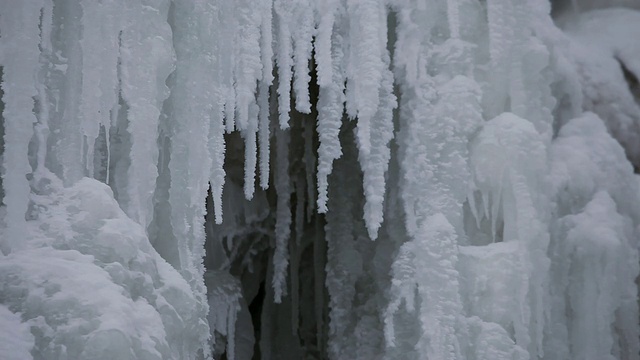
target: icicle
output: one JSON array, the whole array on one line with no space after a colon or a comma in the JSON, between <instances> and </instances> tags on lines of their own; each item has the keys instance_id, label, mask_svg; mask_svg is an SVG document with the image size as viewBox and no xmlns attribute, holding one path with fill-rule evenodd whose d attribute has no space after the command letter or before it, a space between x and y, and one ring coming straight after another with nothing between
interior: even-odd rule
<instances>
[{"instance_id":1,"label":"icicle","mask_svg":"<svg viewBox=\"0 0 640 360\"><path fill-rule=\"evenodd\" d=\"M64 65L64 80L60 85L60 101L56 106L63 115L58 127L54 132L58 131L60 135L56 144L57 159L61 166L61 176L66 186L71 185L85 176L84 161L84 142L79 114L79 102L81 97L82 81L82 54L80 44L80 36L82 32L82 10L79 2L62 2L59 9L64 15L64 25L60 29L59 37L65 38L63 42L58 42L59 48L54 57ZM54 9L59 7L56 2Z\"/></svg>"},{"instance_id":2,"label":"icicle","mask_svg":"<svg viewBox=\"0 0 640 360\"><path fill-rule=\"evenodd\" d=\"M255 177L257 157L257 146L256 141L258 114L258 107L255 103L251 103L249 111L249 124L244 134L245 145L244 190L244 195L247 200L251 200L255 190Z\"/></svg>"},{"instance_id":3,"label":"icicle","mask_svg":"<svg viewBox=\"0 0 640 360\"><path fill-rule=\"evenodd\" d=\"M294 45L294 64L295 76L294 81L295 99L295 106L297 111L303 113L311 113L311 106L309 94L309 84L311 80L309 73L309 62L311 58L312 45L314 25L313 22L313 9L309 0L297 1L293 15L296 21L292 32L292 36Z\"/></svg>"},{"instance_id":4,"label":"icicle","mask_svg":"<svg viewBox=\"0 0 640 360\"><path fill-rule=\"evenodd\" d=\"M126 21L127 15L122 16L124 4L117 1L101 2L97 0L82 0L80 4L82 8L82 31L80 41L80 45L82 53L82 82L80 95L79 114L82 131L86 142L85 168L90 176L94 176L93 161L94 144L99 134L100 127L109 123L110 119L110 110L117 101L116 91L118 84L117 70L119 50L119 34L122 22ZM111 19L105 22L104 18Z\"/></svg>"},{"instance_id":5,"label":"icicle","mask_svg":"<svg viewBox=\"0 0 640 360\"><path fill-rule=\"evenodd\" d=\"M272 3L268 1L268 6L264 11L261 28L261 48L262 70L262 78L259 85L258 98L259 113L258 116L258 129L260 180L260 185L263 190L269 188L270 164L270 100L270 88L274 80L273 73L273 62L272 13Z\"/></svg>"},{"instance_id":6,"label":"icicle","mask_svg":"<svg viewBox=\"0 0 640 360\"><path fill-rule=\"evenodd\" d=\"M378 109L379 103L379 88L382 81L382 74L385 68L383 60L383 54L385 50L386 38L386 24L387 20L385 6L378 0L348 0L347 5L349 20L349 44L350 48L347 69L347 114L352 118L358 118L356 135L358 140L358 150L367 157L371 149L371 120Z\"/></svg>"},{"instance_id":7,"label":"icicle","mask_svg":"<svg viewBox=\"0 0 640 360\"><path fill-rule=\"evenodd\" d=\"M258 117L259 117L258 130L259 154L260 182L260 187L265 190L269 187L270 167L270 103L269 99L270 87L264 83L264 78L260 85L258 106L260 107Z\"/></svg>"},{"instance_id":8,"label":"icicle","mask_svg":"<svg viewBox=\"0 0 640 360\"><path fill-rule=\"evenodd\" d=\"M447 0L447 13L449 29L451 38L456 39L460 38L460 23L459 4L458 0Z\"/></svg>"},{"instance_id":9,"label":"icicle","mask_svg":"<svg viewBox=\"0 0 640 360\"><path fill-rule=\"evenodd\" d=\"M276 245L273 257L274 270L272 283L274 291L274 302L280 303L285 290L286 282L286 271L288 264L288 244L290 233L291 218L290 197L289 158L289 149L290 135L289 130L278 130L276 133L277 172L275 174L275 182L277 197L276 222L275 234L276 238Z\"/></svg>"},{"instance_id":10,"label":"icicle","mask_svg":"<svg viewBox=\"0 0 640 360\"><path fill-rule=\"evenodd\" d=\"M505 109L508 101L509 81L512 67L511 58L517 55L512 48L514 38L510 35L523 25L514 22L514 18L512 13L513 7L511 0L489 0L487 3L487 12L489 35L489 51L491 63L490 68L492 80L489 85L490 87L485 94L485 108L489 118L499 115L502 112L510 109Z\"/></svg>"},{"instance_id":11,"label":"icicle","mask_svg":"<svg viewBox=\"0 0 640 360\"><path fill-rule=\"evenodd\" d=\"M5 222L8 228L0 249L4 254L22 249L27 238L25 216L30 190L26 176L32 171L28 158L28 146L33 134L33 125L37 120L33 112L33 99L38 93L34 78L39 67L39 48L40 38L38 28L43 1L26 1L4 3L2 16L0 16L0 52L11 55L2 57L4 72L2 82L4 110L3 114L5 131L4 140L3 168L8 170L3 173L3 185L5 192L4 202L7 207Z\"/></svg>"},{"instance_id":12,"label":"icicle","mask_svg":"<svg viewBox=\"0 0 640 360\"><path fill-rule=\"evenodd\" d=\"M209 181L211 188L213 204L213 210L216 224L221 224L223 216L222 199L226 173L224 169L225 154L224 121L224 108L222 94L218 91L215 95L214 106L211 117L208 141L208 145L209 153L212 159L211 174L210 172Z\"/></svg>"},{"instance_id":13,"label":"icicle","mask_svg":"<svg viewBox=\"0 0 640 360\"><path fill-rule=\"evenodd\" d=\"M363 185L365 198L364 217L369 236L373 240L377 239L377 234L383 220L383 204L386 188L385 174L387 170L390 157L389 143L393 137L393 111L397 106L396 99L393 93L393 73L387 68L383 73L382 83L380 87L380 106L372 119L371 126L371 150L369 154L360 152L359 159L364 174ZM385 49L384 61L386 65L390 66L390 58Z\"/></svg>"},{"instance_id":14,"label":"icicle","mask_svg":"<svg viewBox=\"0 0 640 360\"><path fill-rule=\"evenodd\" d=\"M261 2L258 7L251 1L237 1L237 12L239 19L238 44L239 51L235 66L235 80L237 121L236 126L237 130L246 130L251 126L249 117L251 116L252 108L255 103L255 92L257 83L262 77L262 61L260 51L260 33L262 21L262 11L265 11L265 6Z\"/></svg>"},{"instance_id":15,"label":"icicle","mask_svg":"<svg viewBox=\"0 0 640 360\"><path fill-rule=\"evenodd\" d=\"M38 124L34 128L38 146L38 150L36 155L37 161L35 172L36 176L44 175L45 171L45 163L47 151L47 137L49 130L49 101L44 84L43 85L44 79L40 76L38 76L37 84L39 105Z\"/></svg>"},{"instance_id":16,"label":"icicle","mask_svg":"<svg viewBox=\"0 0 640 360\"><path fill-rule=\"evenodd\" d=\"M287 129L289 126L290 98L293 60L292 62L292 45L290 25L288 20L292 10L292 5L289 0L275 0L274 5L277 20L276 61L278 68L278 87L277 91L278 95L279 124L281 129Z\"/></svg>"},{"instance_id":17,"label":"icicle","mask_svg":"<svg viewBox=\"0 0 640 360\"><path fill-rule=\"evenodd\" d=\"M169 200L171 212L171 225L176 239L181 273L189 282L196 298L197 314L203 318L209 309L205 298L206 289L202 280L204 271L203 263L205 236L204 232L205 204L211 174L214 154L210 153L209 135L211 126L216 124L216 115L212 113L212 101L220 91L213 88L219 68L217 62L216 55L222 52L231 51L233 47L216 51L220 46L220 37L226 35L226 29L219 28L215 22L210 20L226 15L220 13L218 8L207 2L174 2L170 8L172 12L168 18L172 20L173 42L176 53L176 71L170 99L171 135L171 149L169 167L171 178L169 193ZM208 336L207 323L203 319L200 343L206 345ZM240 62L248 66L247 61L252 59L248 53ZM213 41L202 41L203 34L210 35ZM239 83L238 87L246 91L247 83ZM251 98L255 89L255 78L252 83ZM246 69L251 72L244 80L251 78L253 71ZM218 154L222 151L222 142L216 146L220 146ZM221 64L223 70L227 64ZM249 106L250 101L244 103Z\"/></svg>"},{"instance_id":18,"label":"icicle","mask_svg":"<svg viewBox=\"0 0 640 360\"><path fill-rule=\"evenodd\" d=\"M218 71L218 82L220 85L220 93L224 107L225 131L229 133L233 132L235 128L236 96L236 90L234 86L234 80L236 68L236 64L238 36L238 20L236 14L236 0L220 0L218 14L213 18L216 24L219 34L213 39L218 49L216 52Z\"/></svg>"},{"instance_id":19,"label":"icicle","mask_svg":"<svg viewBox=\"0 0 640 360\"><path fill-rule=\"evenodd\" d=\"M174 69L175 56L172 45L172 31L166 20L169 9L169 1L157 2L155 7L144 5L135 6L131 9L136 16L144 16L146 20L144 23L132 18L123 31L120 61L121 65L121 80L122 96L128 106L127 118L128 122L127 130L131 137L130 163L127 174L128 203L125 209L128 215L146 228L153 218L153 192L158 174L158 149L157 145L158 131L158 123L163 104L170 94L164 82ZM112 93L112 88L107 88L105 92ZM151 48L152 56L148 56Z\"/></svg>"},{"instance_id":20,"label":"icicle","mask_svg":"<svg viewBox=\"0 0 640 360\"><path fill-rule=\"evenodd\" d=\"M327 213L327 202L328 176L332 173L333 161L343 156L339 136L344 110L344 86L345 76L343 62L344 55L342 50L344 43L342 35L337 31L333 35L330 54L332 79L330 84L325 87L321 86L317 106L318 111L317 130L319 140L317 174L318 200L317 198L318 213ZM323 57L322 49L316 47L316 56ZM318 73L319 81L322 75Z\"/></svg>"},{"instance_id":21,"label":"icicle","mask_svg":"<svg viewBox=\"0 0 640 360\"><path fill-rule=\"evenodd\" d=\"M333 68L332 45L332 38L336 12L338 4L336 0L322 0L318 2L317 8L320 13L320 17L317 29L317 34L314 41L314 56L317 66L317 82L321 89L330 86L333 82Z\"/></svg>"},{"instance_id":22,"label":"icicle","mask_svg":"<svg viewBox=\"0 0 640 360\"><path fill-rule=\"evenodd\" d=\"M49 131L50 109L50 101L45 84L49 69L44 65L37 77L37 85L39 107L38 112L38 123L34 128L38 143L37 160L36 168L34 174L37 182L39 177L43 176L46 173L45 164L47 153L47 142ZM48 1L43 4L40 28L40 43L42 55L50 55L52 51L51 36L53 5L51 2Z\"/></svg>"},{"instance_id":23,"label":"icicle","mask_svg":"<svg viewBox=\"0 0 640 360\"><path fill-rule=\"evenodd\" d=\"M120 106L119 102L116 102L110 111L110 123L108 127L105 127L105 131L107 155L106 178L105 184L110 185L110 172L112 156L111 149L111 138L110 136L111 128L116 126L119 110L120 112Z\"/></svg>"}]
</instances>

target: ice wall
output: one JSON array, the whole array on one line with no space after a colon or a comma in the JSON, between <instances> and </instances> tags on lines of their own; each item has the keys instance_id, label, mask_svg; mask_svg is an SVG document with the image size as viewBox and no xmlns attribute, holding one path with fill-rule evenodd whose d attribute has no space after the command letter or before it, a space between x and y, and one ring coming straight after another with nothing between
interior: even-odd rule
<instances>
[{"instance_id":1,"label":"ice wall","mask_svg":"<svg viewBox=\"0 0 640 360\"><path fill-rule=\"evenodd\" d=\"M639 359L640 352L636 278L639 274L640 182L632 170L640 166L639 48L628 34L639 32L640 14L633 10L569 11L556 28L551 18L551 3L529 0L271 0L249 1L223 0L0 0L1 148L0 231L0 327L18 327L16 334L0 339L0 358L77 359L329 358L334 359ZM10 351L6 343L15 339L19 346Z\"/></svg>"}]
</instances>

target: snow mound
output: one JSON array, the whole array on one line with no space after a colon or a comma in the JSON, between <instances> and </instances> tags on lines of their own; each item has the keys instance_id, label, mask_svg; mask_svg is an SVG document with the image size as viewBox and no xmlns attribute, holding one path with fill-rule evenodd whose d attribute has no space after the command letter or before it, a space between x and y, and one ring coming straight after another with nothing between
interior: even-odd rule
<instances>
[{"instance_id":1,"label":"snow mound","mask_svg":"<svg viewBox=\"0 0 640 360\"><path fill-rule=\"evenodd\" d=\"M571 40L570 45L566 50L573 62L580 79L584 102L583 109L596 113L604 120L608 130L623 146L628 157L636 167L640 167L640 88L638 81L640 74L640 43L637 39L637 34L640 34L640 11L619 8L596 10L565 19L563 23L564 30Z\"/></svg>"},{"instance_id":2,"label":"snow mound","mask_svg":"<svg viewBox=\"0 0 640 360\"><path fill-rule=\"evenodd\" d=\"M26 249L9 254L0 264L0 297L3 309L22 314L23 325L9 328L29 327L34 341L32 352L35 359L143 359L189 358L183 346L198 346L190 343L207 326L198 322L198 316L194 312L196 302L188 284L151 246L142 227L125 215L116 202L108 186L95 180L86 178L69 188L63 188L56 178L40 178L39 194L32 197L31 214L35 218L28 223L30 236ZM1 343L12 341L10 337L2 337Z\"/></svg>"}]
</instances>

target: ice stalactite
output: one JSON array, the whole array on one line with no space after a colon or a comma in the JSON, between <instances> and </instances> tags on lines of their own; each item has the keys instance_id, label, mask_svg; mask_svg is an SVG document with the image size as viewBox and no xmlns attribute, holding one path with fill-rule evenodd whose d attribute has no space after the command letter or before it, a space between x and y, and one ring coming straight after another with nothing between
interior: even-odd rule
<instances>
[{"instance_id":1,"label":"ice stalactite","mask_svg":"<svg viewBox=\"0 0 640 360\"><path fill-rule=\"evenodd\" d=\"M270 5L265 11L262 21L260 42L262 67L262 76L258 90L258 104L259 108L258 121L258 140L259 154L260 188L265 189L269 188L270 166L270 138L271 130L270 119L271 103L270 101L271 93L270 89L274 79L274 72L273 29L273 10L271 2L265 2Z\"/></svg>"},{"instance_id":2,"label":"ice stalactite","mask_svg":"<svg viewBox=\"0 0 640 360\"><path fill-rule=\"evenodd\" d=\"M317 76L319 88L317 130L319 138L317 176L318 196L317 207L319 212L323 213L327 212L327 200L328 178L332 171L333 161L339 158L342 154L339 137L340 129L342 125L344 108L344 85L346 78L343 47L345 26L344 14L336 20L339 5L327 1L325 11L318 27L318 34L315 40L317 68ZM319 50L322 45L324 51Z\"/></svg>"},{"instance_id":3,"label":"ice stalactite","mask_svg":"<svg viewBox=\"0 0 640 360\"><path fill-rule=\"evenodd\" d=\"M38 93L35 103L37 106L37 116L38 122L34 127L34 134L36 139L37 145L35 166L32 161L32 168L34 168L34 178L35 182L39 182L44 173L47 173L46 166L48 152L47 143L50 130L49 126L51 115L49 107L50 103L50 94L45 85L45 80L49 74L51 64L45 64L42 59L51 56L52 51L51 34L51 30L53 19L53 4L50 2L46 2L41 10L40 41L41 55L41 68L36 77Z\"/></svg>"},{"instance_id":4,"label":"ice stalactite","mask_svg":"<svg viewBox=\"0 0 640 360\"><path fill-rule=\"evenodd\" d=\"M288 16L293 10L293 1L289 0L275 0L273 4L276 22L275 27L276 36L275 55L275 59L278 71L278 89L277 87L278 101L279 127L283 129L289 128L289 115L291 107L291 87L293 62L292 55L293 52L291 35L292 19Z\"/></svg>"},{"instance_id":5,"label":"ice stalactite","mask_svg":"<svg viewBox=\"0 0 640 360\"><path fill-rule=\"evenodd\" d=\"M346 111L350 118L357 118L357 128L356 135L360 157L360 163L364 173L364 193L366 202L364 215L370 238L375 239L383 217L383 202L385 190L385 174L389 159L388 143L393 137L393 128L392 115L397 103L393 91L393 78L390 68L390 58L387 47L387 8L384 2L375 1L347 1L347 16L349 20L349 47L346 56L346 74L347 78L346 95Z\"/></svg>"},{"instance_id":6,"label":"ice stalactite","mask_svg":"<svg viewBox=\"0 0 640 360\"><path fill-rule=\"evenodd\" d=\"M81 1L82 15L81 21L83 30L81 34L80 44L82 53L82 83L79 114L81 121L81 126L86 148L86 152L84 160L87 174L95 177L94 160L95 143L101 127L109 128L111 124L111 110L117 105L120 88L118 73L118 65L120 53L121 31L126 26L129 19L128 15L135 11L135 5L122 16L121 12L125 4L118 1L103 3L96 0ZM128 32L128 36L137 36L140 29L132 29ZM137 76L142 74L133 69L127 73ZM131 54L128 58L130 63L139 54ZM102 23L102 19L110 19L101 26L94 25ZM155 80L148 84L154 86ZM154 173L152 171L149 175L153 178ZM132 91L129 87L128 94Z\"/></svg>"},{"instance_id":7,"label":"ice stalactite","mask_svg":"<svg viewBox=\"0 0 640 360\"><path fill-rule=\"evenodd\" d=\"M384 53L382 57L384 68L382 72L379 93L380 102L376 111L370 120L370 148L368 152L361 150L359 159L363 173L363 185L366 202L364 206L364 216L367 226L369 237L376 240L378 231L383 221L383 204L386 187L386 174L390 158L389 142L393 139L393 132L394 128L393 119L394 110L397 106L396 98L394 94L393 83L393 74L390 69L390 59L385 42L382 46ZM379 31L386 33L386 26ZM384 34L381 38L386 38Z\"/></svg>"},{"instance_id":8,"label":"ice stalactite","mask_svg":"<svg viewBox=\"0 0 640 360\"><path fill-rule=\"evenodd\" d=\"M127 17L127 23L120 34L121 47L120 51L121 85L122 99L127 103L128 132L131 136L130 162L127 172L128 207L126 211L129 216L146 228L152 220L153 212L152 195L158 173L158 151L157 144L159 121L164 101L169 97L169 89L165 84L167 78L174 69L175 63L175 55L172 45L172 35L170 25L166 22L170 3L164 0L152 7L136 2L127 3L131 8L126 11L132 14L141 14L149 20L143 24L135 20L135 16ZM107 111L113 104L108 102L99 112ZM100 43L98 39L86 39L90 43ZM112 93L105 98L110 101ZM113 90L108 86L105 92ZM97 125L102 126L102 120Z\"/></svg>"},{"instance_id":9,"label":"ice stalactite","mask_svg":"<svg viewBox=\"0 0 640 360\"><path fill-rule=\"evenodd\" d=\"M67 185L73 184L85 175L84 156L85 152L83 134L77 130L82 129L79 112L82 77L82 52L80 43L82 11L81 5L77 2L60 2L54 4L54 24L53 28L55 32L52 36L56 41L52 61L57 65L63 80L53 86L58 92L57 107L51 107L59 111L53 133L58 130L59 142L55 150L57 162L61 168L59 174Z\"/></svg>"},{"instance_id":10,"label":"ice stalactite","mask_svg":"<svg viewBox=\"0 0 640 360\"><path fill-rule=\"evenodd\" d=\"M34 105L33 99L38 93L34 78L39 69L39 53L40 35L39 30L40 16L43 2L38 1L15 4L7 1L1 4L4 14L0 19L1 45L3 73L2 81L4 110L3 115L4 123L3 182L5 193L3 201L7 208L5 222L8 227L0 250L5 253L24 248L27 238L25 218L30 190L26 176L32 172L28 160L28 145L33 133L33 125L37 120L33 111Z\"/></svg>"},{"instance_id":11,"label":"ice stalactite","mask_svg":"<svg viewBox=\"0 0 640 360\"><path fill-rule=\"evenodd\" d=\"M211 100L215 95L215 62L214 43L200 38L200 33L215 35L220 29L213 27L214 23L209 20L217 15L213 4L203 3L190 4L186 3L174 3L168 18L174 34L173 38L176 55L175 85L169 99L171 103L171 116L174 120L171 125L171 149L169 167L171 178L171 186L169 190L169 201L171 205L171 224L178 243L178 249L181 272L190 284L198 300L198 311L203 318L208 311L204 281L202 277L204 270L202 259L204 255L204 218L206 211L203 199L207 195L212 158L209 152L208 137L211 124L212 107ZM209 337L208 325L203 322L197 325L202 330L199 341L204 345ZM191 99L187 103L180 99Z\"/></svg>"},{"instance_id":12,"label":"ice stalactite","mask_svg":"<svg viewBox=\"0 0 640 360\"><path fill-rule=\"evenodd\" d=\"M295 94L295 109L299 112L307 114L311 112L311 107L309 91L309 84L311 80L309 65L312 53L312 45L315 27L313 9L310 0L303 0L295 3L293 11L293 23L292 39L293 43L294 75L293 86Z\"/></svg>"}]
</instances>

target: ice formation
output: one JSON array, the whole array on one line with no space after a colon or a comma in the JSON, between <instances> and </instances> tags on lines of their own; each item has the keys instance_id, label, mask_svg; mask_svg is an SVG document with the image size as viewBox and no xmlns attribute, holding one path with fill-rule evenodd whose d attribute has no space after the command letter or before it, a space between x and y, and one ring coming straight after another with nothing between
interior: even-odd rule
<instances>
[{"instance_id":1,"label":"ice formation","mask_svg":"<svg viewBox=\"0 0 640 360\"><path fill-rule=\"evenodd\" d=\"M550 359L640 359L638 294L640 217L640 135L640 46L634 34L640 34L640 13L632 0L617 0L618 8L604 8L607 1L467 0L0 0L0 359L429 359L508 360Z\"/></svg>"}]
</instances>

